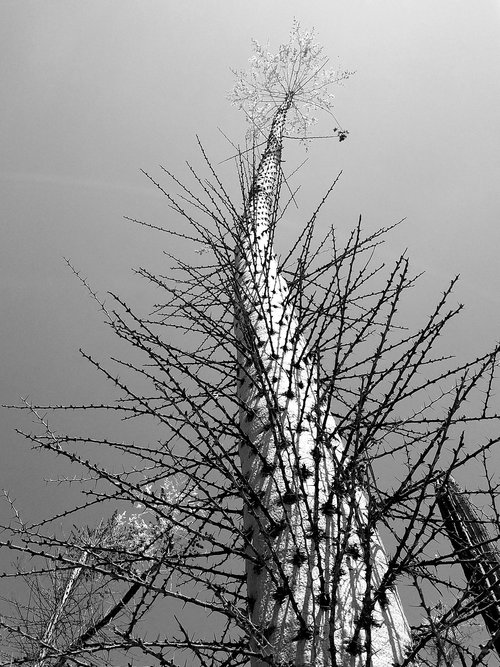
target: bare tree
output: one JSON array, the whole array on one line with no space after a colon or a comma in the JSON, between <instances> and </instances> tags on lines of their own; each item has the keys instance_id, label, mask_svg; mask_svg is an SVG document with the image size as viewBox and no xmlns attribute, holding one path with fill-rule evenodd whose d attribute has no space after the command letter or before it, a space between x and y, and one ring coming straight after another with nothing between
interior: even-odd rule
<instances>
[{"instance_id":1,"label":"bare tree","mask_svg":"<svg viewBox=\"0 0 500 667\"><path fill-rule=\"evenodd\" d=\"M498 415L491 409L499 345L469 361L457 361L443 351L442 339L462 307L449 305L454 280L413 330L397 315L418 281L404 255L388 266L377 260L377 251L391 227L364 236L360 221L342 245L333 227L318 239L317 222L335 183L280 257L273 245L295 196L280 159L289 136L308 139L314 108L332 114L328 86L347 77L327 69L320 46L295 24L290 41L275 57L257 44L250 77L240 76L232 97L250 119L251 149L235 150L242 204L222 182L200 145L209 177L192 169L189 186L165 170L172 188L152 180L185 225L182 229L154 228L197 247L195 261L172 257L168 276L138 270L161 294L152 313L137 313L115 294L111 308L89 289L117 337L129 345L130 357L104 362L82 353L117 390L117 400L108 405L23 406L39 421L40 430L23 434L40 449L67 459L72 468L82 470L82 503L36 525L17 518L6 528L2 546L24 556L22 570L4 576L22 576L37 593L0 620L5 637L2 664L62 665L279 666L493 665L494 654L481 626L470 624L484 612L484 598L461 577L444 539L450 520L439 512L435 490L448 476L478 475L498 440ZM159 440L143 442L55 432L45 415L49 411L103 412L152 424ZM112 517L97 529L66 537L56 529L62 521L85 522L90 509ZM120 468L110 469L99 456L104 450L120 454ZM488 472L485 510L495 516L495 495ZM344 140L348 133L335 121L334 137ZM99 449L93 458L86 451L96 444Z\"/></svg>"}]
</instances>

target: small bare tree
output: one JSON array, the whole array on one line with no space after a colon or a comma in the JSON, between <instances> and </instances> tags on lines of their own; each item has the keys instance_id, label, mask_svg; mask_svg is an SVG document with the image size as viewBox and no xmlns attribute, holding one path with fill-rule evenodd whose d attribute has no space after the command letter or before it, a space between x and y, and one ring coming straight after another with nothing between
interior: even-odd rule
<instances>
[{"instance_id":1,"label":"small bare tree","mask_svg":"<svg viewBox=\"0 0 500 667\"><path fill-rule=\"evenodd\" d=\"M181 238L198 248L195 261L173 258L168 276L138 270L161 294L152 314L135 312L116 294L111 308L92 294L117 337L130 346L130 357L103 362L83 354L118 391L113 404L26 406L42 427L25 438L84 471L81 503L38 525L12 520L1 545L24 556L22 570L4 575L24 578L35 593L0 619L5 638L2 664L169 666L336 667L493 664L496 636L489 642L479 621L487 598L460 576L454 551L445 546L451 523L443 496L434 492L454 476L478 476L490 450L498 443L498 414L491 409L499 345L469 361L458 362L442 350L441 340L462 307L449 305L454 280L413 331L397 315L417 282L404 255L388 266L377 260L377 251L391 227L364 236L360 221L342 245L333 227L318 239L317 222L335 182L286 251L277 256L273 243L295 198L280 159L288 137L309 138L314 109L333 113L328 86L348 76L330 71L314 36L294 26L289 44L273 55L256 43L250 76L240 76L232 97L250 119L251 149L235 151L242 203L228 191L201 147L209 178L193 170L191 186L165 170L177 195L150 177L185 225L181 230L154 227L172 238ZM141 442L55 432L45 415L47 410L101 412L154 424L160 438ZM110 518L97 529L64 537L55 526L97 507ZM488 472L484 511L495 517L496 494ZM121 458L117 470L101 463L99 451L115 452ZM348 133L335 121L334 137L344 140ZM99 452L91 459L84 448L98 444Z\"/></svg>"}]
</instances>

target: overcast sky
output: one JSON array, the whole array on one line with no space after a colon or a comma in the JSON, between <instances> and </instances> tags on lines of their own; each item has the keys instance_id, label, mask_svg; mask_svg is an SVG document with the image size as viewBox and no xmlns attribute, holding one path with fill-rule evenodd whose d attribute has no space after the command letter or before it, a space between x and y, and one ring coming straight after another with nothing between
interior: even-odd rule
<instances>
[{"instance_id":1,"label":"overcast sky","mask_svg":"<svg viewBox=\"0 0 500 667\"><path fill-rule=\"evenodd\" d=\"M500 0L176 0L0 0L0 60L2 101L0 105L1 345L0 403L16 403L21 395L43 403L91 400L101 382L79 357L79 346L99 355L111 345L98 313L64 263L67 256L103 295L107 289L140 301L144 287L132 273L132 266L164 267L165 239L123 221L124 214L167 226L173 214L139 169L159 175L159 163L183 175L186 161L201 163L194 136L198 133L216 164L232 153L219 127L236 143L244 137L244 120L224 97L234 81L230 68L244 68L251 53L251 37L275 46L286 40L294 16L306 27L314 27L334 67L339 63L357 73L337 91L337 116L350 133L347 142L315 142L300 176L306 180L299 200L303 209L286 220L294 234L338 171L344 171L324 225L347 231L362 213L367 229L408 218L385 250L387 260L407 247L416 269L428 272L418 308L427 309L426 295L441 291L456 272L462 276L456 299L468 303L463 325L451 337L459 352L481 350L500 337L500 263L497 258L500 241ZM20 415L2 414L0 486L6 486L28 511L40 503L35 479L52 474L53 461L32 452L13 431Z\"/></svg>"}]
</instances>

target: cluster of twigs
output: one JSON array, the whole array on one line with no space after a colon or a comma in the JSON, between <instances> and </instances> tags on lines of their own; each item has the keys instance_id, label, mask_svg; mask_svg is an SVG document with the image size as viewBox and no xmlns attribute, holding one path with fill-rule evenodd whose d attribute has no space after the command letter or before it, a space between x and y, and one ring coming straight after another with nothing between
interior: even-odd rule
<instances>
[{"instance_id":1,"label":"cluster of twigs","mask_svg":"<svg viewBox=\"0 0 500 667\"><path fill-rule=\"evenodd\" d=\"M119 398L111 405L53 406L53 410L111 411L126 419L148 419L161 428L161 441L127 442L58 434L44 416L49 406L24 406L40 420L40 432L23 434L38 447L86 471L80 515L89 507L102 506L102 513L141 503L143 538L131 549L126 537L114 540L70 539L54 531L64 517L76 521L74 507L37 526L17 520L6 526L2 546L22 555L22 571L3 576L20 576L38 591L1 618L3 664L76 665L116 664L120 659L135 665L246 665L255 651L252 642L262 631L251 623L246 602L244 565L249 556L241 517L244 505L251 503L251 490L239 466L238 445L242 437L236 388L240 359L234 330L235 288L234 250L240 212L207 160L211 181L195 176L198 193L171 176L180 193L177 197L164 192L170 205L187 223L184 232L176 232L205 250L193 264L177 258L168 277L139 271L162 295L152 315L135 313L116 295L112 306L100 304L113 331L134 349L134 359L106 363L87 357L116 388ZM368 499L367 526L382 531L388 551L387 584L398 584L412 629L413 643L403 664L450 665L450 654L468 665L487 665L492 644L480 649L481 628L463 645L450 649L463 627L481 612L481 601L456 570L450 548L443 540L443 524L433 487L452 474L465 479L469 467L475 476L500 438L495 432L499 416L491 408L498 346L470 361L457 364L451 357L432 352L461 309L448 304L453 282L416 330L407 330L398 319L398 308L416 281L404 256L390 268L376 262L376 251L390 229L364 236L359 223L341 248L332 228L318 242L314 230L324 199L279 265L289 285L298 327L319 367L318 396L335 417L350 460L343 482L361 484ZM115 471L86 456L85 445L91 442L120 455L121 464ZM243 199L247 198L253 165L242 158L239 162ZM495 519L496 488L491 481L481 502L490 501L490 518ZM274 225L282 218L286 200L275 210ZM175 494L163 492L167 480L175 484Z\"/></svg>"},{"instance_id":2,"label":"cluster of twigs","mask_svg":"<svg viewBox=\"0 0 500 667\"><path fill-rule=\"evenodd\" d=\"M171 256L168 275L137 271L160 295L152 311L138 312L114 294L104 304L75 270L101 309L106 322L130 353L104 361L82 353L117 393L111 404L22 405L39 423L37 432L21 432L35 447L67 461L70 470L80 477L81 501L38 523L26 521L12 504L13 520L3 527L0 547L19 557L18 567L0 576L13 583L17 601L8 603L0 620L0 665L73 666L105 665L223 667L253 666L312 667L277 654L276 634L314 651L318 627L328 648L321 655L321 667L377 667L383 663L374 639L383 621L391 637L390 611L400 597L407 613L400 634L410 640L392 653L400 666L493 665L498 644L498 533L484 524L498 524L497 485L487 463L499 440L499 414L493 406L499 345L469 361L455 360L443 343L462 307L450 305L453 280L417 325L400 318L419 283L405 254L388 266L376 254L393 227L364 235L360 220L343 244L333 229L318 223L335 181L294 241L274 259L276 229L296 200L279 163L285 117L279 134L268 142L269 171L275 170L271 189L265 193L257 149L236 155L242 205L226 187L201 148L208 177L192 170L189 185L165 170L169 188L150 177L184 227L167 229L140 222L195 248L196 260ZM275 127L278 107L291 112L292 127L306 138L315 108L330 112L331 98L326 85L346 77L325 69L326 61L311 32L302 34L295 24L291 43L274 56L257 45L250 78L242 77L232 99L251 116L253 137ZM104 414L141 425L144 439L58 433L47 415L62 413ZM484 521L454 488L452 479L479 479L483 472L484 489L474 489L484 513ZM263 618L271 611L281 623L298 622L297 636ZM84 526L97 511L104 519L97 528L70 530L73 524ZM300 450L300 429L307 420L310 451ZM254 614L255 594L267 597L261 616ZM328 627L301 615L304 608L327 620ZM272 329L276 307L284 337ZM265 208L265 226L249 228ZM256 248L265 233L266 243L252 258L251 235ZM288 572L303 572L293 584ZM333 130L341 141L347 131Z\"/></svg>"}]
</instances>

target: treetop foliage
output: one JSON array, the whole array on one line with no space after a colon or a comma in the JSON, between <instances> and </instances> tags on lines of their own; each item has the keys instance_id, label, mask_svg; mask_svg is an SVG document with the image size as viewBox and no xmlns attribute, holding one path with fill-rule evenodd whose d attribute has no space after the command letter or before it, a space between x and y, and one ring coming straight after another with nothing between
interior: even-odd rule
<instances>
[{"instance_id":1,"label":"treetop foliage","mask_svg":"<svg viewBox=\"0 0 500 667\"><path fill-rule=\"evenodd\" d=\"M287 99L292 99L292 106L286 117L285 135L307 140L313 126L318 122L317 111L327 112L338 125L333 112L334 96L330 89L332 85L341 83L353 73L346 70L336 70L328 68L328 59L324 54L323 47L315 41L314 29L310 31L302 31L298 21L294 21L288 42L279 46L278 52L274 53L254 39L253 42L254 54L250 59L250 67L248 71L233 71L237 79L233 89L228 96L230 101L244 112L249 125L247 137L251 142L259 143L266 137L276 109ZM346 132L335 127L335 132Z\"/></svg>"}]
</instances>

